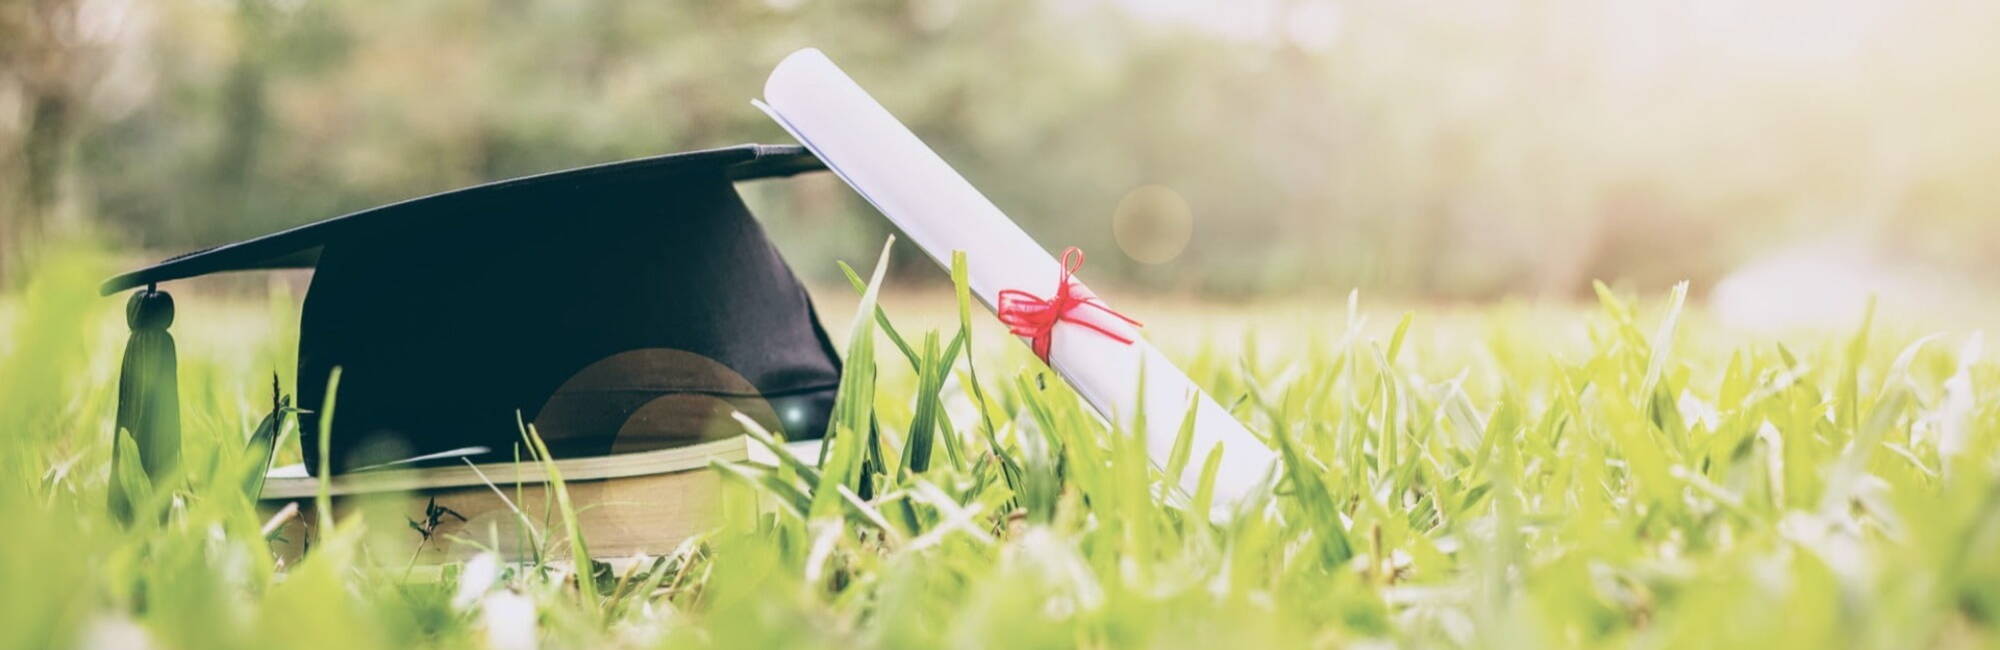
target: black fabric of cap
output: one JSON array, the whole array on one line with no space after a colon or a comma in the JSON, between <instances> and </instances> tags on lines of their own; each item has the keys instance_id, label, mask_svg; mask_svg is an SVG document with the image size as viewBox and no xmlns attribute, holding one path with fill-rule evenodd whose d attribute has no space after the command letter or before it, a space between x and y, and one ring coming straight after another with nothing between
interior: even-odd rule
<instances>
[{"instance_id":1,"label":"black fabric of cap","mask_svg":"<svg viewBox=\"0 0 2000 650\"><path fill-rule=\"evenodd\" d=\"M342 370L331 428L331 467L341 469L470 447L490 449L479 461L511 460L521 439L517 419L534 424L558 458L658 449L741 432L730 413L741 412L791 439L820 437L838 384L840 363L805 291L734 190L733 181L819 169L818 162L796 147L749 145L610 164L489 184L377 208L174 259L107 281L106 292L211 272L308 265L316 268L300 325L299 405L319 409L333 368ZM301 415L302 446L309 468L316 468L320 412Z\"/></svg>"}]
</instances>

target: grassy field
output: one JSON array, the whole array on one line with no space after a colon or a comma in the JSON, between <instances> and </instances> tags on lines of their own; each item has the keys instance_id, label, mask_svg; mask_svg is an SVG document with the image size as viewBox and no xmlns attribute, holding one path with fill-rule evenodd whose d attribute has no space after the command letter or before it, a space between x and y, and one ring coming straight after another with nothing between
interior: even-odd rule
<instances>
[{"instance_id":1,"label":"grassy field","mask_svg":"<svg viewBox=\"0 0 2000 650\"><path fill-rule=\"evenodd\" d=\"M1170 491L1169 474L1203 471L1201 453L1163 469L1149 464L1138 441L1098 423L1058 381L1038 388L1038 364L972 307L972 366L943 352L961 329L951 294L898 295L884 304L895 338L873 321L845 322L867 305L852 292L822 293L829 325L851 345L841 432L879 422L881 439L839 434L827 467L738 471L731 518L681 553L581 582L561 565L455 567L443 582L406 580L403 557L371 556L362 540L406 531L360 519L338 522L328 542L296 566L274 567L258 516L238 485L251 464L241 444L269 408L271 372L291 368L293 297L280 292L267 302L185 296L180 324L185 474L163 481L130 527L105 513L123 300L94 296L107 265L81 251L42 266L25 290L0 296L0 600L0 647L854 647L1992 647L2000 636L2000 372L1972 333L1903 313L1777 338L1727 331L1672 292L1641 298L1604 291L1595 305L1388 309L1332 304L1217 306L1131 303L1166 350L1244 422L1286 452L1279 482L1219 522L1201 514L1203 495ZM544 532L553 556L566 556L574 541L559 524ZM935 422L938 437L909 436Z\"/></svg>"}]
</instances>

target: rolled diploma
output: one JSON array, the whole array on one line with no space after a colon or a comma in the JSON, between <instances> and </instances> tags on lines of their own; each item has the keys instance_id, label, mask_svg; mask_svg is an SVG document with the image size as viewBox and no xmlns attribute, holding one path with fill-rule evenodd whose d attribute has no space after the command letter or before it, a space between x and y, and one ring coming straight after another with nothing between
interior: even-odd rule
<instances>
[{"instance_id":1,"label":"rolled diploma","mask_svg":"<svg viewBox=\"0 0 2000 650\"><path fill-rule=\"evenodd\" d=\"M1059 262L818 50L808 48L787 56L766 81L764 102L754 102L888 218L938 264L948 269L953 250L966 251L970 291L992 311L1001 290L1018 289L1046 298L1053 296L1059 277ZM1189 467L1177 481L1190 494L1199 486L1200 466L1215 446L1224 448L1214 490L1218 509L1236 503L1267 476L1276 455L1195 384L1143 337L1128 345L1069 322L1058 322L1052 334L1051 365L1102 417L1119 426L1131 426L1140 404L1139 387L1144 385L1145 437L1151 460L1164 467L1188 410L1189 400L1197 401Z\"/></svg>"}]
</instances>

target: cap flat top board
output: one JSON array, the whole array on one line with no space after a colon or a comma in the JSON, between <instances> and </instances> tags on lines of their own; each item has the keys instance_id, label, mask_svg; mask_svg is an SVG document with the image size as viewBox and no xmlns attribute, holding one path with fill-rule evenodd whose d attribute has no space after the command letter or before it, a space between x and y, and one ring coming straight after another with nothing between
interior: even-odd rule
<instances>
[{"instance_id":1,"label":"cap flat top board","mask_svg":"<svg viewBox=\"0 0 2000 650\"><path fill-rule=\"evenodd\" d=\"M219 245L172 257L155 264L115 276L101 285L103 295L156 283L221 272L314 267L319 253L315 250L338 232L380 227L395 219L419 218L448 204L629 177L650 177L686 169L721 168L731 180L753 180L824 170L824 166L802 146L749 144L619 161L492 182L401 201L291 228L240 242Z\"/></svg>"},{"instance_id":2,"label":"cap flat top board","mask_svg":"<svg viewBox=\"0 0 2000 650\"><path fill-rule=\"evenodd\" d=\"M512 460L522 421L535 425L558 459L635 452L690 444L741 431L728 414L738 410L790 438L818 438L838 384L840 364L806 293L736 193L732 182L821 169L800 147L747 145L620 162L491 183L383 206L179 257L109 280L106 292L215 272L292 267L316 267L300 321L298 405L317 411L325 400L332 370L341 369L328 461L335 470L466 448L486 448L482 461ZM305 413L300 422L307 467L318 467L319 413Z\"/></svg>"}]
</instances>

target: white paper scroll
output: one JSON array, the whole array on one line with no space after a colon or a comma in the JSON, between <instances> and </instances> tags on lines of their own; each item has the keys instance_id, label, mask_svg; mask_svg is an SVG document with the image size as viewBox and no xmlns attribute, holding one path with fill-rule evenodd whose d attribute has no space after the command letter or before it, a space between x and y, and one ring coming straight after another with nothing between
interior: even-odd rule
<instances>
[{"instance_id":1,"label":"white paper scroll","mask_svg":"<svg viewBox=\"0 0 2000 650\"><path fill-rule=\"evenodd\" d=\"M970 290L991 310L1000 291L1015 288L1046 298L1054 293L1059 275L1058 261L817 49L803 49L782 60L766 82L764 102L755 102L887 217L936 262L947 268L954 250L966 251ZM1266 478L1276 455L1143 338L1128 346L1066 321L1054 329L1050 365L1107 420L1128 427L1139 404L1140 373L1143 367L1148 451L1154 462L1165 465L1191 400L1198 400L1190 467L1179 480L1190 493L1198 486L1201 463L1216 444L1225 448L1215 486L1217 508L1232 504Z\"/></svg>"}]
</instances>

